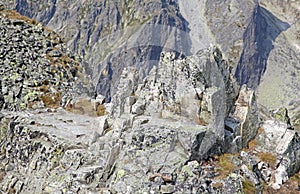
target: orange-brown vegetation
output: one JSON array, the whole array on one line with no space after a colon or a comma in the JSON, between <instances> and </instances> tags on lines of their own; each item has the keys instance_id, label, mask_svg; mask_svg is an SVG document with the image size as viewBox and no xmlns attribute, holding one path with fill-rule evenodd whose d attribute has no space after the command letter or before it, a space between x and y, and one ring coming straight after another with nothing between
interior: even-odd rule
<instances>
[{"instance_id":1,"label":"orange-brown vegetation","mask_svg":"<svg viewBox=\"0 0 300 194\"><path fill-rule=\"evenodd\" d=\"M263 161L266 162L272 166L270 167L274 167L275 166L276 158L277 160L276 156L270 153L263 152L259 152L261 153L258 153L258 157Z\"/></svg>"},{"instance_id":2,"label":"orange-brown vegetation","mask_svg":"<svg viewBox=\"0 0 300 194\"><path fill-rule=\"evenodd\" d=\"M20 14L16 11L12 10L4 10L0 12L3 14L1 15L6 15L7 18L17 20L25 21L25 22L33 25L37 24L36 20L29 18Z\"/></svg>"},{"instance_id":3,"label":"orange-brown vegetation","mask_svg":"<svg viewBox=\"0 0 300 194\"><path fill-rule=\"evenodd\" d=\"M234 171L235 167L235 165L233 161L235 156L236 157L238 156L234 154L224 154L218 157L217 156L218 161L217 166L218 167L217 170L220 174L218 178L224 178L228 176L228 175Z\"/></svg>"},{"instance_id":4,"label":"orange-brown vegetation","mask_svg":"<svg viewBox=\"0 0 300 194\"><path fill-rule=\"evenodd\" d=\"M105 105L98 105L97 108L97 116L103 116L107 114L106 111L105 107L103 106Z\"/></svg>"},{"instance_id":5,"label":"orange-brown vegetation","mask_svg":"<svg viewBox=\"0 0 300 194\"><path fill-rule=\"evenodd\" d=\"M246 180L242 180L243 190L244 193L247 194L252 194L256 192L256 188L254 184L249 180L245 179Z\"/></svg>"},{"instance_id":6,"label":"orange-brown vegetation","mask_svg":"<svg viewBox=\"0 0 300 194\"><path fill-rule=\"evenodd\" d=\"M264 130L262 129L264 128L259 127L258 130L258 134L262 134Z\"/></svg>"},{"instance_id":7,"label":"orange-brown vegetation","mask_svg":"<svg viewBox=\"0 0 300 194\"><path fill-rule=\"evenodd\" d=\"M45 107L50 108L58 108L60 106L61 98L62 98L61 93L57 92L59 93L51 93L43 94L41 97L42 100L45 106Z\"/></svg>"},{"instance_id":8,"label":"orange-brown vegetation","mask_svg":"<svg viewBox=\"0 0 300 194\"><path fill-rule=\"evenodd\" d=\"M221 190L222 190L223 184L222 182L214 182L216 183L212 183L212 185L213 187L218 189Z\"/></svg>"},{"instance_id":9,"label":"orange-brown vegetation","mask_svg":"<svg viewBox=\"0 0 300 194\"><path fill-rule=\"evenodd\" d=\"M49 86L44 84L42 85L39 87L38 86L39 91L44 92L42 93L47 93L49 90Z\"/></svg>"},{"instance_id":10,"label":"orange-brown vegetation","mask_svg":"<svg viewBox=\"0 0 300 194\"><path fill-rule=\"evenodd\" d=\"M80 99L79 101L73 104L69 104L64 108L68 111L72 112L76 114L86 114L90 116L103 116L107 114L106 110L104 105L101 104L97 104L96 106L93 105L89 99Z\"/></svg>"},{"instance_id":11,"label":"orange-brown vegetation","mask_svg":"<svg viewBox=\"0 0 300 194\"><path fill-rule=\"evenodd\" d=\"M248 152L252 151L256 148L257 144L257 140L255 139L252 140L248 143L248 147L245 149L244 150Z\"/></svg>"},{"instance_id":12,"label":"orange-brown vegetation","mask_svg":"<svg viewBox=\"0 0 300 194\"><path fill-rule=\"evenodd\" d=\"M198 125L207 126L208 124L208 123L204 121L201 117L195 117L194 121L195 119L195 121Z\"/></svg>"}]
</instances>

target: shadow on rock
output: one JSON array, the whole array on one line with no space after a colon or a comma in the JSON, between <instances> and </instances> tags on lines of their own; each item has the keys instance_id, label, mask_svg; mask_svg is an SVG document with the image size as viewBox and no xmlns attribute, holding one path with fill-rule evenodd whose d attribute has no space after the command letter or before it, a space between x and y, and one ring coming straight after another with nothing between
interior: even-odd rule
<instances>
[{"instance_id":1,"label":"shadow on rock","mask_svg":"<svg viewBox=\"0 0 300 194\"><path fill-rule=\"evenodd\" d=\"M262 76L266 70L268 58L271 51L274 48L273 43L276 39L282 32L287 30L290 26L289 24L279 19L270 12L264 8L258 5L255 9L252 19L245 32L243 37L244 47L236 70L235 75L240 85L247 84L247 86L251 88L256 89L260 82Z\"/></svg>"}]
</instances>

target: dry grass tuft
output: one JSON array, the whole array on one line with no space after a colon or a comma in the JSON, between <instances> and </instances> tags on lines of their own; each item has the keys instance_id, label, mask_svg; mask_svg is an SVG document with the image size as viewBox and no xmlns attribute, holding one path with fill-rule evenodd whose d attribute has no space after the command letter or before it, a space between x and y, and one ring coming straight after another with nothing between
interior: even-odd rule
<instances>
[{"instance_id":1,"label":"dry grass tuft","mask_svg":"<svg viewBox=\"0 0 300 194\"><path fill-rule=\"evenodd\" d=\"M20 14L16 11L12 10L4 10L2 11L1 12L1 13L6 15L6 17L10 19L17 20L25 21L25 22L33 25L37 24L37 21L33 19L27 17Z\"/></svg>"},{"instance_id":2,"label":"dry grass tuft","mask_svg":"<svg viewBox=\"0 0 300 194\"><path fill-rule=\"evenodd\" d=\"M212 185L213 187L219 189L217 190L222 190L223 186L223 183L221 182L215 182L217 183L212 183Z\"/></svg>"},{"instance_id":3,"label":"dry grass tuft","mask_svg":"<svg viewBox=\"0 0 300 194\"><path fill-rule=\"evenodd\" d=\"M263 161L269 163L270 165L274 167L275 165L276 159L277 159L275 155L271 154L272 153L260 152L262 153L258 153L258 157Z\"/></svg>"},{"instance_id":4,"label":"dry grass tuft","mask_svg":"<svg viewBox=\"0 0 300 194\"><path fill-rule=\"evenodd\" d=\"M258 129L258 134L262 134L264 131L264 129L260 127Z\"/></svg>"},{"instance_id":5,"label":"dry grass tuft","mask_svg":"<svg viewBox=\"0 0 300 194\"><path fill-rule=\"evenodd\" d=\"M96 112L97 116L103 116L107 114L106 111L105 106L103 105L98 105Z\"/></svg>"},{"instance_id":6,"label":"dry grass tuft","mask_svg":"<svg viewBox=\"0 0 300 194\"><path fill-rule=\"evenodd\" d=\"M39 91L40 91L44 93L50 92L49 91L49 86L44 84L42 86L38 87Z\"/></svg>"},{"instance_id":7,"label":"dry grass tuft","mask_svg":"<svg viewBox=\"0 0 300 194\"><path fill-rule=\"evenodd\" d=\"M65 107L66 110L72 112L76 114L86 114L90 116L103 116L107 114L105 107L105 106L100 104L95 107L89 99L80 99L74 104L70 104Z\"/></svg>"},{"instance_id":8,"label":"dry grass tuft","mask_svg":"<svg viewBox=\"0 0 300 194\"><path fill-rule=\"evenodd\" d=\"M300 183L300 174L298 173L294 175L290 178L290 180L298 182L299 185Z\"/></svg>"},{"instance_id":9,"label":"dry grass tuft","mask_svg":"<svg viewBox=\"0 0 300 194\"><path fill-rule=\"evenodd\" d=\"M256 188L255 186L251 181L247 180L242 180L243 190L244 193L247 194L251 194L256 193Z\"/></svg>"},{"instance_id":10,"label":"dry grass tuft","mask_svg":"<svg viewBox=\"0 0 300 194\"><path fill-rule=\"evenodd\" d=\"M203 119L199 117L195 117L194 121L195 119L195 122L199 125L206 126L209 124L203 120Z\"/></svg>"},{"instance_id":11,"label":"dry grass tuft","mask_svg":"<svg viewBox=\"0 0 300 194\"><path fill-rule=\"evenodd\" d=\"M219 168L216 170L220 173L219 178L224 178L228 176L228 175L234 171L235 167L235 166L233 162L233 158L236 156L232 154L225 154L220 156L219 157L218 159L219 161L217 165Z\"/></svg>"},{"instance_id":12,"label":"dry grass tuft","mask_svg":"<svg viewBox=\"0 0 300 194\"><path fill-rule=\"evenodd\" d=\"M45 107L50 108L57 108L61 105L60 104L62 98L61 93L46 93L48 94L43 94L41 97L42 100L45 106Z\"/></svg>"},{"instance_id":13,"label":"dry grass tuft","mask_svg":"<svg viewBox=\"0 0 300 194\"><path fill-rule=\"evenodd\" d=\"M255 149L257 145L257 141L254 139L252 140L248 143L248 150L251 151Z\"/></svg>"}]
</instances>

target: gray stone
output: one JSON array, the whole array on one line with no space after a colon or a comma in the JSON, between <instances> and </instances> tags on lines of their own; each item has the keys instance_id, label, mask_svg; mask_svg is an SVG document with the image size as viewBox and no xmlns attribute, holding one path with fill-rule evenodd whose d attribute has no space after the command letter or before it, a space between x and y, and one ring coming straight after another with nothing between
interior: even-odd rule
<instances>
[{"instance_id":1,"label":"gray stone","mask_svg":"<svg viewBox=\"0 0 300 194\"><path fill-rule=\"evenodd\" d=\"M237 86L232 74L230 65L238 63L237 59L243 59L239 65L245 70L244 62L261 65L269 60L264 57L262 61L248 60L255 45L259 48L256 53L271 57L272 53L261 51L262 44L254 38L266 34L260 21L265 21L267 26L279 23L274 16L254 2L245 3L244 9L239 9L241 2L205 1L154 1L149 2L113 2L99 3L65 2L59 1L50 3L43 13L38 9L43 3L16 2L19 10L42 19L57 31L62 33L72 50L76 50L89 60L90 64L84 64L80 57L71 54L55 33L44 30L41 24L36 25L16 20L11 21L3 16L0 20L1 28L9 24L8 33L4 32L0 57L3 75L2 84L9 92L3 92L5 103L5 111L31 106L36 109L40 103L49 106L49 101L64 105L72 111L80 111L67 106L69 102L89 92L87 71L93 78L97 93L103 93L102 97L90 100L94 110L100 104L112 101L107 117L96 118L85 115L77 115L60 110L56 112L43 110L8 113L13 115L8 123L1 119L1 141L3 145L0 153L7 170L18 178L26 176L22 192L27 193L66 193L93 192L99 188L111 188L112 192L136 193L165 191L170 192L178 189L178 193L242 193L241 175L233 174L221 181L223 185L221 190L214 191L210 183L216 175L213 164L201 166L201 161L206 158L208 163L215 162L209 158L225 151L224 146L232 147L231 152L237 151L256 135L258 121L254 95L252 91L243 88L237 101L235 112L228 118L237 96ZM287 132L282 133L282 140L276 149L276 154L282 155L283 160L278 162L278 166L275 184L280 185L286 180L286 174L291 175L299 168L298 135ZM251 161L251 157L242 152L242 169L254 183L259 184L253 173L256 164ZM203 49L209 45L208 36L221 44L222 50L214 47ZM242 76L238 67L237 72L240 81L249 77L257 82L261 75ZM266 172L265 177L270 177L270 171L265 164L257 164L262 172ZM272 41L283 30L270 30ZM195 56L189 56L196 45L201 49ZM176 52L163 52L159 61L159 54L167 48ZM68 14L60 9L65 6L70 7ZM70 29L65 24L80 22ZM5 182L1 184L6 192L9 185ZM24 88L17 86L15 82L24 82ZM190 37L199 39L204 45L198 43ZM257 35L255 26L262 27ZM136 26L141 30L126 30ZM266 144L265 150L275 147ZM153 182L149 175L157 175ZM197 24L200 16L203 25ZM221 32L227 32L229 28L231 33L215 34ZM245 34L245 41L238 40ZM78 72L68 70L77 67ZM52 94L62 95L57 99ZM13 180L5 175L4 180ZM234 60L227 63L224 58ZM254 32L249 40L249 32ZM267 135L262 133L263 141ZM113 26L106 25L108 20Z\"/></svg>"},{"instance_id":2,"label":"gray stone","mask_svg":"<svg viewBox=\"0 0 300 194\"><path fill-rule=\"evenodd\" d=\"M132 114L141 115L144 113L145 109L145 103L141 101L138 101L132 105Z\"/></svg>"},{"instance_id":3,"label":"gray stone","mask_svg":"<svg viewBox=\"0 0 300 194\"><path fill-rule=\"evenodd\" d=\"M0 3L0 11L6 10L5 9L5 7L3 3Z\"/></svg>"},{"instance_id":4,"label":"gray stone","mask_svg":"<svg viewBox=\"0 0 300 194\"><path fill-rule=\"evenodd\" d=\"M105 116L100 116L102 117L98 117L96 123L97 121L98 126L95 127L97 127L97 131L100 136L104 135L105 131L109 128L109 123L108 125L107 117Z\"/></svg>"},{"instance_id":5,"label":"gray stone","mask_svg":"<svg viewBox=\"0 0 300 194\"><path fill-rule=\"evenodd\" d=\"M175 186L173 185L167 184L169 185L161 185L160 191L162 191L160 192L165 194L168 193L174 193L175 189Z\"/></svg>"},{"instance_id":6,"label":"gray stone","mask_svg":"<svg viewBox=\"0 0 300 194\"><path fill-rule=\"evenodd\" d=\"M282 158L277 162L276 166L278 166L274 175L275 177L274 183L272 185L274 189L279 189L282 184L286 181L288 176L291 176L299 171L300 167L300 163L299 158L300 156L299 137L298 133L296 131L288 129L288 124L274 119L272 120L268 120L263 123L261 127L263 129L263 133L257 136L258 145L257 150L259 151L271 153L278 158Z\"/></svg>"},{"instance_id":7,"label":"gray stone","mask_svg":"<svg viewBox=\"0 0 300 194\"><path fill-rule=\"evenodd\" d=\"M298 142L299 137L296 131L288 129L287 128L287 124L276 120L267 120L261 126L263 130L264 130L262 134L258 136L258 141L259 145L258 150L264 151L266 152L270 152L277 155L283 155L290 156L292 161L296 164L296 169L299 168L297 156L299 155L299 149L300 149L297 142Z\"/></svg>"},{"instance_id":8,"label":"gray stone","mask_svg":"<svg viewBox=\"0 0 300 194\"><path fill-rule=\"evenodd\" d=\"M288 180L288 172L287 174L288 166L290 161L287 161L290 159L283 159L283 160L276 170L274 176L274 183L272 183L272 187L277 190L278 189L280 189L280 186Z\"/></svg>"},{"instance_id":9,"label":"gray stone","mask_svg":"<svg viewBox=\"0 0 300 194\"><path fill-rule=\"evenodd\" d=\"M239 121L239 128L236 135L240 135L242 139L242 147L246 147L247 146L249 141L253 139L256 136L258 128L259 121L258 116L258 111L254 91L248 88L245 85L241 88L240 93L235 105L235 110L233 114L232 115L233 118Z\"/></svg>"}]
</instances>

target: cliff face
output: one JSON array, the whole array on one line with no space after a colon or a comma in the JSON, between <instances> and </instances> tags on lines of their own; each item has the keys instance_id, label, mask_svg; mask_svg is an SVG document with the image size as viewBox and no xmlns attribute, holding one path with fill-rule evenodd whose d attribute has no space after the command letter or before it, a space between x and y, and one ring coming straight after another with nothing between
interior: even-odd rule
<instances>
[{"instance_id":1,"label":"cliff face","mask_svg":"<svg viewBox=\"0 0 300 194\"><path fill-rule=\"evenodd\" d=\"M249 25L246 30L244 36L244 46L237 68L236 72L236 76L240 84L246 84L251 87L255 89L259 86L261 79L266 71L268 60L269 55L272 49L274 48L273 43L278 36L281 32L286 30L291 26L287 23L283 22L278 19L267 10L258 5L255 9Z\"/></svg>"},{"instance_id":2,"label":"cliff face","mask_svg":"<svg viewBox=\"0 0 300 194\"><path fill-rule=\"evenodd\" d=\"M258 102L266 106L271 109L276 109L279 107L287 107L294 126L299 129L299 117L300 113L299 106L300 101L299 97L300 81L299 51L300 39L299 34L300 30L299 13L299 1L285 1L279 2L261 1L260 5L274 14L279 19L288 23L289 24L289 28L279 34L277 38L273 42L273 49L270 51L265 72L261 82L258 88ZM279 23L276 25L278 29L284 27Z\"/></svg>"},{"instance_id":3,"label":"cliff face","mask_svg":"<svg viewBox=\"0 0 300 194\"><path fill-rule=\"evenodd\" d=\"M279 107L287 107L293 120L294 125L299 125L299 97L297 96L299 89L299 65L298 61L299 45L299 38L297 34L299 34L299 2L295 1L272 1L263 0L259 1L241 1L237 2L233 1L206 1L206 14L207 22L216 41L221 47L230 64L236 69L235 75L240 84L244 84L258 91L258 102L270 109L275 109Z\"/></svg>"}]
</instances>

